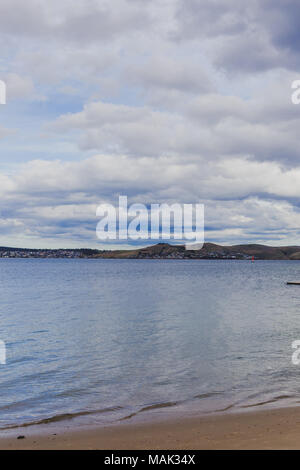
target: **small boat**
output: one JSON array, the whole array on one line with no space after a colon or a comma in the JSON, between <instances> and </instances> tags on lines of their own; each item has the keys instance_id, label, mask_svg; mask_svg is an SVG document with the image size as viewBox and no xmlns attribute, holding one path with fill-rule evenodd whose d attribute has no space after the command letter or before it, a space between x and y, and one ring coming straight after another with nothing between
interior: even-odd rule
<instances>
[{"instance_id":1,"label":"small boat","mask_svg":"<svg viewBox=\"0 0 300 470\"><path fill-rule=\"evenodd\" d=\"M300 285L300 281L289 281L288 280L287 285Z\"/></svg>"}]
</instances>

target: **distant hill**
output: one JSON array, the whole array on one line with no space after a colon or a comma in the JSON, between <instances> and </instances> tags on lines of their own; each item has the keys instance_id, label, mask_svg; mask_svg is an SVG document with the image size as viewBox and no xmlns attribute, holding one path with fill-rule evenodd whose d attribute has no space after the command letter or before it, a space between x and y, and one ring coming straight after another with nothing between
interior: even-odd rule
<instances>
[{"instance_id":1,"label":"distant hill","mask_svg":"<svg viewBox=\"0 0 300 470\"><path fill-rule=\"evenodd\" d=\"M251 244L228 246L224 246L206 242L201 250L192 251L186 250L184 246L180 245L172 245L165 243L160 243L153 246L138 249L130 250L102 251L93 255L93 257L110 258L148 259L151 258L157 259L161 258L166 259L250 259L254 256L255 259L268 260L300 260L300 246L274 247L256 244Z\"/></svg>"}]
</instances>

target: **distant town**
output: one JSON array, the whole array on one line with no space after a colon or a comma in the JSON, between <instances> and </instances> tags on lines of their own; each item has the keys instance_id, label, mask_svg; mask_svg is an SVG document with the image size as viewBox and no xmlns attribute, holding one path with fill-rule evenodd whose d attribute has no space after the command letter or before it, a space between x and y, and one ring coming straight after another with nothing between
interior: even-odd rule
<instances>
[{"instance_id":1,"label":"distant town","mask_svg":"<svg viewBox=\"0 0 300 470\"><path fill-rule=\"evenodd\" d=\"M78 259L82 258L91 259L106 259L110 258L119 259L167 259L184 260L188 259L235 260L248 260L252 259L257 260L300 260L300 246L274 247L256 244L250 244L230 246L224 246L211 243L204 243L202 250L186 250L184 246L180 245L171 245L167 243L160 243L153 246L142 248L127 250L107 250L85 249L28 249L4 247L0 247L0 258L22 258L29 259L33 258L42 259Z\"/></svg>"},{"instance_id":2,"label":"distant town","mask_svg":"<svg viewBox=\"0 0 300 470\"><path fill-rule=\"evenodd\" d=\"M94 250L67 249L28 249L12 248L0 247L0 258L78 258L87 257L91 255ZM97 252L97 250L94 251Z\"/></svg>"}]
</instances>

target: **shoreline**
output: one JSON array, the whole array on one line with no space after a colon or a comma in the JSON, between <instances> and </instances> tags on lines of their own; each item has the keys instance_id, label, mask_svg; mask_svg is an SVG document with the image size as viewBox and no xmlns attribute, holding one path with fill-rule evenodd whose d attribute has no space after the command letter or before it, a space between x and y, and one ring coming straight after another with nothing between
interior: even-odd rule
<instances>
[{"instance_id":1,"label":"shoreline","mask_svg":"<svg viewBox=\"0 0 300 470\"><path fill-rule=\"evenodd\" d=\"M228 245L221 245L204 241L200 249L189 249L184 245L176 245L164 242L156 243L158 244L139 247L132 247L125 249L117 249L111 250L107 249L85 248L34 248L0 247L0 258L7 259L127 259L156 259L187 260L241 260L245 261L264 260L300 260L300 246L273 246L249 243L248 244Z\"/></svg>"},{"instance_id":2,"label":"shoreline","mask_svg":"<svg viewBox=\"0 0 300 470\"><path fill-rule=\"evenodd\" d=\"M0 437L0 450L9 449L39 450L44 449L71 449L120 450L173 450L188 449L192 450L237 449L300 449L300 407L285 408L254 411L247 413L235 413L194 417L171 418L164 420L139 423L121 423L94 428L72 429L71 427L62 429L50 429L44 426L40 433L34 431L28 435L27 430L16 429L14 435ZM21 435L25 435L24 439L17 439Z\"/></svg>"}]
</instances>

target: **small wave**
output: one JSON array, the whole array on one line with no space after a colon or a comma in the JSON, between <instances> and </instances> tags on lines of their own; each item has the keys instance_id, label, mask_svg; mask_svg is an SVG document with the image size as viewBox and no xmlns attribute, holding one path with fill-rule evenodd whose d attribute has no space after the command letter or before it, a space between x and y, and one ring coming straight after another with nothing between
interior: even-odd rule
<instances>
[{"instance_id":1,"label":"small wave","mask_svg":"<svg viewBox=\"0 0 300 470\"><path fill-rule=\"evenodd\" d=\"M220 412L224 412L229 410L235 407L237 405L234 403L232 404L231 404L221 409L214 410L213 412L215 413Z\"/></svg>"},{"instance_id":2,"label":"small wave","mask_svg":"<svg viewBox=\"0 0 300 470\"><path fill-rule=\"evenodd\" d=\"M178 402L164 402L166 403L162 403L150 405L144 407L139 411L142 412L150 410L162 408L175 406L178 405Z\"/></svg>"},{"instance_id":3,"label":"small wave","mask_svg":"<svg viewBox=\"0 0 300 470\"><path fill-rule=\"evenodd\" d=\"M196 399L203 399L219 395L222 393L220 392L206 392L208 393L199 394L194 396L193 398Z\"/></svg>"},{"instance_id":4,"label":"small wave","mask_svg":"<svg viewBox=\"0 0 300 470\"><path fill-rule=\"evenodd\" d=\"M261 406L268 404L274 403L280 400L292 398L296 398L294 396L290 395L280 395L271 399L259 402L252 404L245 405L241 405L240 408L249 408Z\"/></svg>"},{"instance_id":5,"label":"small wave","mask_svg":"<svg viewBox=\"0 0 300 470\"><path fill-rule=\"evenodd\" d=\"M51 417L29 422L4 427L0 427L0 430L7 430L12 429L23 428L37 425L41 425L55 423L57 422L70 420L78 417L85 416L93 415L117 411L123 408L119 406L115 406L117 407L103 408L105 409L86 411L82 411L74 413L66 413L55 415Z\"/></svg>"},{"instance_id":6,"label":"small wave","mask_svg":"<svg viewBox=\"0 0 300 470\"><path fill-rule=\"evenodd\" d=\"M126 420L131 418L143 412L147 412L148 411L162 408L171 407L175 406L179 404L179 402L163 402L165 403L160 403L146 406L142 408L136 412L130 414L120 419L120 421Z\"/></svg>"}]
</instances>

